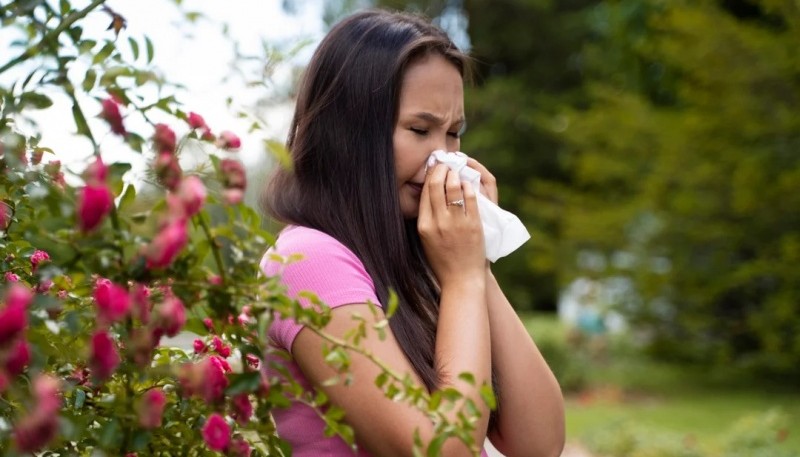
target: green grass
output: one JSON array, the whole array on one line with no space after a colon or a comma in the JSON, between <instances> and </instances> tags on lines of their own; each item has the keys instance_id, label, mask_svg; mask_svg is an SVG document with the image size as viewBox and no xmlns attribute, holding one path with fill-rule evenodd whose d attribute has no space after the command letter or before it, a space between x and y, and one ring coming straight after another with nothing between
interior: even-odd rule
<instances>
[{"instance_id":1,"label":"green grass","mask_svg":"<svg viewBox=\"0 0 800 457\"><path fill-rule=\"evenodd\" d=\"M676 434L703 447L719 446L734 424L745 416L764 413L777 408L788 416L789 432L783 447L800 453L800 418L800 390L787 384L773 381L768 384L730 372L656 362L643 356L628 345L611 342L600 355L582 356L576 352L591 346L571 346L566 343L570 332L551 315L524 314L522 319L535 341L541 341L551 352L554 345L552 339L560 340L562 350L576 361L582 374L584 388L566 394L568 440L580 441L594 433L616 423L631 424L651 430Z\"/></svg>"}]
</instances>

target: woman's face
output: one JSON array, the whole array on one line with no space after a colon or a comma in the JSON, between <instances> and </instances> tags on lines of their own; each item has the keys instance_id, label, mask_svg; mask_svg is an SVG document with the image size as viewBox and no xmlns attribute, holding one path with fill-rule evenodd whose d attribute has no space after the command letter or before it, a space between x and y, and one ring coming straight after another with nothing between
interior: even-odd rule
<instances>
[{"instance_id":1,"label":"woman's face","mask_svg":"<svg viewBox=\"0 0 800 457\"><path fill-rule=\"evenodd\" d=\"M459 135L464 122L463 81L458 69L451 63L439 54L434 53L421 58L407 67L401 85L397 122L394 129L393 141L395 168L401 212L406 219L418 217L420 196L425 177L425 165L430 154L437 149L448 151L458 151L460 144Z\"/></svg>"}]
</instances>

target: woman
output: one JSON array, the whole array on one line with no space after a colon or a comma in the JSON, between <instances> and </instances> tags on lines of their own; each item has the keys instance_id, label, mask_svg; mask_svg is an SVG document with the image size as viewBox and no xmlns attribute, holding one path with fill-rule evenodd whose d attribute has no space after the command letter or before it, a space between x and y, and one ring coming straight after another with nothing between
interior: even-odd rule
<instances>
[{"instance_id":1,"label":"woman","mask_svg":"<svg viewBox=\"0 0 800 457\"><path fill-rule=\"evenodd\" d=\"M475 401L480 413L473 436L479 444L487 438L507 456L559 456L564 440L563 400L556 380L496 282L485 259L482 232L474 189L443 165L426 166L432 150L458 151L464 123L463 78L467 61L443 32L416 16L368 10L345 19L332 29L314 54L302 83L288 141L294 167L275 172L265 193L265 210L288 225L272 250L280 255L302 254L304 259L283 268L265 256L263 267L268 276L280 272L290 294L309 289L333 309L326 331L341 336L354 325L353 316L358 314L372 324L385 318L380 304L387 304L390 289L396 292L400 302L385 340L371 333L361 343L399 373L407 373L430 391L453 386ZM423 413L409 406L387 400L374 381L380 370L362 356L352 354L353 384L321 385L335 373L323 359L322 338L290 320L279 320L270 327L271 343L292 353L289 369L306 388L323 388L332 402L343 408L363 455L410 455L415 429L426 442L432 435L432 425ZM280 435L292 444L296 456L353 454L341 439L323 437L323 424L309 408L297 403L287 410L273 411ZM480 399L478 387L494 378L499 407L490 425L488 409ZM493 176L472 158L468 164L482 173L481 190L496 202L497 192ZM452 438L443 446L442 455L469 455L466 445ZM456 376L465 371L475 375L476 385L468 384Z\"/></svg>"}]
</instances>

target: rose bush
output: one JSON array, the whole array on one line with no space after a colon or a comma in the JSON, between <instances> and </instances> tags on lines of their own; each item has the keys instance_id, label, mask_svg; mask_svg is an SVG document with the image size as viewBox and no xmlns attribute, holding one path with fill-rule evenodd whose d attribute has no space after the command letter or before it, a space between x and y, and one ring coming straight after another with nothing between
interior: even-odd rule
<instances>
[{"instance_id":1,"label":"rose bush","mask_svg":"<svg viewBox=\"0 0 800 457\"><path fill-rule=\"evenodd\" d=\"M353 442L352 429L341 423L342 411L327 404L323 393L307 393L292 379L265 376L267 329L275 313L292 316L327 338L326 358L344 373L365 331L383 332L385 321L372 329L357 321L351 339L339 340L324 333L329 311L309 293L318 310L305 310L284 294L277 278L264 278L259 271L259 260L273 239L256 212L242 203L247 184L245 169L236 154L243 141L227 129L216 135L200 114L184 111L173 96L153 97L173 88L150 67L155 46L145 37L125 36L123 16L96 0L75 9L69 0L61 0L57 8L46 2L14 2L0 10L3 26L16 27L29 39L17 42L17 56L0 64L0 77L11 70L23 72L9 84L0 82L0 326L0 451L4 456L51 451L59 455L290 455L290 448L276 435L269 411L295 400L317 407L330 432ZM19 127L33 109L59 109L50 98L55 91L67 97L72 109L62 114L91 145L92 158L79 175L52 158L59 145L42 145L39 134ZM383 366L377 384L398 401L408 401L427 411L438 427L439 437L429 445L433 455L444 437L454 436L470 443L470 414L452 425L443 412L461 397L455 390L431 394ZM149 162L153 183L125 181L132 165L117 159L116 147L140 152ZM204 166L184 170L179 159L194 142L216 149ZM84 36L82 21L92 11L107 14L112 26L99 39ZM164 342L184 331L196 335L192 351L174 348ZM104 124L86 122L89 115L101 119ZM156 112L167 120L152 122Z\"/></svg>"}]
</instances>

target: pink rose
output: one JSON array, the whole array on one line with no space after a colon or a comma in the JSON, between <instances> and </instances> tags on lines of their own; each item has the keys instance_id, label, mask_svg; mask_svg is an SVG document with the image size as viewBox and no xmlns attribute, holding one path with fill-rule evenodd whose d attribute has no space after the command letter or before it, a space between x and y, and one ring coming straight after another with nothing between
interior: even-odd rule
<instances>
[{"instance_id":1,"label":"pink rose","mask_svg":"<svg viewBox=\"0 0 800 457\"><path fill-rule=\"evenodd\" d=\"M162 123L155 125L155 132L153 136L153 141L156 152L163 153L167 152L171 154L175 152L177 141L175 132L168 126Z\"/></svg>"},{"instance_id":2,"label":"pink rose","mask_svg":"<svg viewBox=\"0 0 800 457\"><path fill-rule=\"evenodd\" d=\"M260 364L260 360L256 355L252 354L247 354L245 357L246 363L249 368L253 370L254 370L258 369Z\"/></svg>"},{"instance_id":3,"label":"pink rose","mask_svg":"<svg viewBox=\"0 0 800 457\"><path fill-rule=\"evenodd\" d=\"M158 328L166 335L172 337L178 334L185 324L186 320L185 308L181 300L174 296L168 296L161 304L158 310L157 323Z\"/></svg>"},{"instance_id":4,"label":"pink rose","mask_svg":"<svg viewBox=\"0 0 800 457\"><path fill-rule=\"evenodd\" d=\"M33 271L35 271L40 263L45 262L50 260L49 254L47 252L40 250L36 250L33 254L30 259L32 266Z\"/></svg>"},{"instance_id":5,"label":"pink rose","mask_svg":"<svg viewBox=\"0 0 800 457\"><path fill-rule=\"evenodd\" d=\"M98 185L87 185L81 189L78 198L78 220L80 229L84 232L89 232L96 228L103 220L106 215L111 211L113 203L113 196L109 188L103 184Z\"/></svg>"},{"instance_id":6,"label":"pink rose","mask_svg":"<svg viewBox=\"0 0 800 457\"><path fill-rule=\"evenodd\" d=\"M13 283L6 296L5 305L0 311L0 346L3 346L16 338L27 326L27 308L32 299L31 291L25 286L18 283Z\"/></svg>"},{"instance_id":7,"label":"pink rose","mask_svg":"<svg viewBox=\"0 0 800 457\"><path fill-rule=\"evenodd\" d=\"M222 180L223 186L227 189L238 189L245 190L247 181L246 178L246 173L243 165L240 161L232 159L223 159L220 163L220 167L222 174Z\"/></svg>"},{"instance_id":8,"label":"pink rose","mask_svg":"<svg viewBox=\"0 0 800 457\"><path fill-rule=\"evenodd\" d=\"M185 219L180 218L168 222L155 237L147 247L145 253L148 268L162 268L170 265L175 259L186 244L188 240L187 227L187 223Z\"/></svg>"},{"instance_id":9,"label":"pink rose","mask_svg":"<svg viewBox=\"0 0 800 457\"><path fill-rule=\"evenodd\" d=\"M202 116L194 112L190 112L187 118L187 122L192 129L208 129L207 124Z\"/></svg>"},{"instance_id":10,"label":"pink rose","mask_svg":"<svg viewBox=\"0 0 800 457\"><path fill-rule=\"evenodd\" d=\"M139 416L139 422L142 427L148 429L153 429L161 426L163 413L166 405L166 396L162 389L154 388L146 392L142 398L138 408Z\"/></svg>"},{"instance_id":11,"label":"pink rose","mask_svg":"<svg viewBox=\"0 0 800 457\"><path fill-rule=\"evenodd\" d=\"M233 397L231 401L232 409L232 417L241 425L245 426L252 416L253 412L253 407L248 394L244 393Z\"/></svg>"},{"instance_id":12,"label":"pink rose","mask_svg":"<svg viewBox=\"0 0 800 457\"><path fill-rule=\"evenodd\" d=\"M179 379L182 390L182 395L188 396L195 395L203 399L206 403L213 404L223 399L224 392L228 385L226 373L226 368L227 362L224 366L219 360L225 361L215 356L211 356L195 364L189 363L182 366Z\"/></svg>"},{"instance_id":13,"label":"pink rose","mask_svg":"<svg viewBox=\"0 0 800 457\"><path fill-rule=\"evenodd\" d=\"M131 307L131 299L127 290L123 287L113 283L107 279L102 278L97 280L93 294L93 296L98 313L98 319L101 324L108 325L121 320L126 317Z\"/></svg>"},{"instance_id":14,"label":"pink rose","mask_svg":"<svg viewBox=\"0 0 800 457\"><path fill-rule=\"evenodd\" d=\"M116 346L114 342L107 332L103 331L98 331L92 336L90 361L89 362L93 376L100 381L103 381L110 377L116 369L120 362L120 358Z\"/></svg>"},{"instance_id":15,"label":"pink rose","mask_svg":"<svg viewBox=\"0 0 800 457\"><path fill-rule=\"evenodd\" d=\"M239 137L233 133L229 131L224 131L219 134L218 143L221 148L230 150L237 149L241 147L241 141Z\"/></svg>"},{"instance_id":16,"label":"pink rose","mask_svg":"<svg viewBox=\"0 0 800 457\"><path fill-rule=\"evenodd\" d=\"M41 148L35 148L31 153L31 163L34 165L38 165L41 163L45 151Z\"/></svg>"},{"instance_id":17,"label":"pink rose","mask_svg":"<svg viewBox=\"0 0 800 457\"><path fill-rule=\"evenodd\" d=\"M224 344L220 337L215 335L212 339L211 344L214 351L224 358L228 358L231 354L231 350L230 346Z\"/></svg>"},{"instance_id":18,"label":"pink rose","mask_svg":"<svg viewBox=\"0 0 800 457\"><path fill-rule=\"evenodd\" d=\"M250 457L251 453L251 449L249 444L243 437L237 437L232 440L228 452L228 454L233 457Z\"/></svg>"},{"instance_id":19,"label":"pink rose","mask_svg":"<svg viewBox=\"0 0 800 457\"><path fill-rule=\"evenodd\" d=\"M11 272L6 272L4 276L7 282L11 283L12 282L18 282L20 278L19 277L19 276Z\"/></svg>"},{"instance_id":20,"label":"pink rose","mask_svg":"<svg viewBox=\"0 0 800 457\"><path fill-rule=\"evenodd\" d=\"M201 179L196 176L189 176L182 180L177 190L177 195L183 206L186 215L190 217L198 213L204 204L206 197L206 189Z\"/></svg>"},{"instance_id":21,"label":"pink rose","mask_svg":"<svg viewBox=\"0 0 800 457\"><path fill-rule=\"evenodd\" d=\"M9 376L13 377L22 373L30 361L30 348L28 343L23 339L19 339L11 349L7 355L7 358L5 362L5 368Z\"/></svg>"},{"instance_id":22,"label":"pink rose","mask_svg":"<svg viewBox=\"0 0 800 457\"><path fill-rule=\"evenodd\" d=\"M195 339L193 342L193 347L194 351L196 354L200 354L205 353L207 349L205 343L200 339Z\"/></svg>"},{"instance_id":23,"label":"pink rose","mask_svg":"<svg viewBox=\"0 0 800 457\"><path fill-rule=\"evenodd\" d=\"M49 279L45 279L38 283L35 288L35 291L40 294L46 294L49 292L53 285L53 281Z\"/></svg>"},{"instance_id":24,"label":"pink rose","mask_svg":"<svg viewBox=\"0 0 800 457\"><path fill-rule=\"evenodd\" d=\"M202 430L203 437L209 449L221 452L225 451L230 442L230 435L231 431L229 426L225 421L223 417L216 413L209 416Z\"/></svg>"},{"instance_id":25,"label":"pink rose","mask_svg":"<svg viewBox=\"0 0 800 457\"><path fill-rule=\"evenodd\" d=\"M125 129L119 107L119 103L113 98L108 98L101 101L102 109L99 117L106 120L109 124L113 133L123 136L127 136L126 128Z\"/></svg>"},{"instance_id":26,"label":"pink rose","mask_svg":"<svg viewBox=\"0 0 800 457\"><path fill-rule=\"evenodd\" d=\"M154 167L156 175L161 184L171 190L175 190L180 182L182 173L178 159L173 153L166 151L161 151L158 156L154 164Z\"/></svg>"},{"instance_id":27,"label":"pink rose","mask_svg":"<svg viewBox=\"0 0 800 457\"><path fill-rule=\"evenodd\" d=\"M13 439L18 451L25 453L32 453L43 448L54 438L58 429L58 414L61 404L59 389L59 382L54 378L48 375L39 375L34 381L34 394L36 403L34 408L16 424L13 433Z\"/></svg>"}]
</instances>

